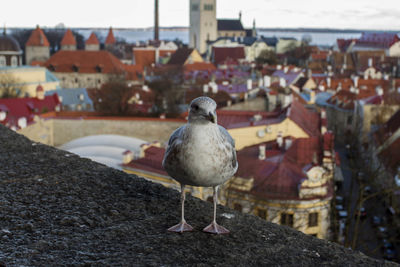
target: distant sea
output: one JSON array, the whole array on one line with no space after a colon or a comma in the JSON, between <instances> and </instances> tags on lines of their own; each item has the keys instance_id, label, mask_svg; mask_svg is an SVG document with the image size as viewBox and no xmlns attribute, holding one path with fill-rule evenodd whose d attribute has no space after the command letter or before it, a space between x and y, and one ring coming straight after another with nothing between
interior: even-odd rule
<instances>
[{"instance_id":1,"label":"distant sea","mask_svg":"<svg viewBox=\"0 0 400 267\"><path fill-rule=\"evenodd\" d=\"M331 46L336 43L336 39L341 38L347 39L360 37L363 31L342 32L338 31L338 32L333 31L325 32L317 31L319 32L311 31L289 31L285 30L280 31L274 30L258 30L258 35L268 37L292 37L301 40L305 36L311 37L311 44L321 46ZM113 31L116 38L121 38L130 43L133 43L139 41L146 41L152 39L154 35L153 30L127 29L114 29ZM160 31L160 39L165 40L170 40L179 39L187 44L189 40L189 34L187 29L178 29L164 30L166 29ZM104 40L108 33L108 29L75 29L87 39L93 30L100 40Z\"/></svg>"}]
</instances>

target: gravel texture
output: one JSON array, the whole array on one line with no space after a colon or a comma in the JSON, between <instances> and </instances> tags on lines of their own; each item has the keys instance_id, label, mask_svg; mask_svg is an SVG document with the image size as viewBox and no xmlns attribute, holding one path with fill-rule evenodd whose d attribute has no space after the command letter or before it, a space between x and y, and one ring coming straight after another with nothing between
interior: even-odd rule
<instances>
[{"instance_id":1,"label":"gravel texture","mask_svg":"<svg viewBox=\"0 0 400 267\"><path fill-rule=\"evenodd\" d=\"M34 142L0 125L0 265L15 266L207 266L321 266L389 266L395 264L376 260L338 245L308 236L289 228L266 222L254 216L241 214L223 207L218 208L219 222L232 231L229 235L217 236L204 233L200 230L210 223L212 218L212 204L188 196L186 204L186 220L196 228L194 232L179 234L166 232L167 228L177 223L180 216L178 192L107 167L67 152ZM235 215L232 219L225 218L221 213L229 213Z\"/></svg>"}]
</instances>

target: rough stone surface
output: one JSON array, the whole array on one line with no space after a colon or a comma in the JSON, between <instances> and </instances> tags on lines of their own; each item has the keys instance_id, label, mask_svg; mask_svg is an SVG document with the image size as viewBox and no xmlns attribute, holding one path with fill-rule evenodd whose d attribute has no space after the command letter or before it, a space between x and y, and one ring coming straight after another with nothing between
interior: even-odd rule
<instances>
[{"instance_id":1,"label":"rough stone surface","mask_svg":"<svg viewBox=\"0 0 400 267\"><path fill-rule=\"evenodd\" d=\"M0 125L0 263L9 266L100 266L108 265L125 266L183 266L187 265L204 266L266 266L390 266L392 263L372 259L358 252L349 250L341 246L305 235L292 229L266 222L254 216L241 214L223 207L218 208L219 222L232 231L229 235L217 236L204 233L200 230L211 222L212 214L212 204L188 196L186 208L186 218L195 228L194 232L179 234L166 232L167 228L177 223L180 215L179 206L179 193L136 177L104 166L61 150L32 142L26 138L11 131ZM234 214L234 218L228 219L222 216L222 213Z\"/></svg>"}]
</instances>

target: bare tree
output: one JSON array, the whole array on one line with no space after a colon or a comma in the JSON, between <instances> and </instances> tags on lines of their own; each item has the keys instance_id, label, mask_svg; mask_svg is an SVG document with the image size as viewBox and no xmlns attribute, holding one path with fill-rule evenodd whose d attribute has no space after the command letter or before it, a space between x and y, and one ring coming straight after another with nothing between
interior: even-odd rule
<instances>
[{"instance_id":1,"label":"bare tree","mask_svg":"<svg viewBox=\"0 0 400 267\"><path fill-rule=\"evenodd\" d=\"M9 73L0 73L0 98L9 98L18 97L22 95L25 89L23 84L21 84L20 80L16 78L13 74Z\"/></svg>"}]
</instances>

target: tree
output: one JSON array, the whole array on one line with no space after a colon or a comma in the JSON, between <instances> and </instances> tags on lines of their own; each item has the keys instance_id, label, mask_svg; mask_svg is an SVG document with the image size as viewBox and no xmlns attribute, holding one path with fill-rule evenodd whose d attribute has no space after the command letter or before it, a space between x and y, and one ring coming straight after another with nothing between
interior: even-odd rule
<instances>
[{"instance_id":1,"label":"tree","mask_svg":"<svg viewBox=\"0 0 400 267\"><path fill-rule=\"evenodd\" d=\"M272 65L277 64L279 60L275 52L271 50L266 49L262 51L261 51L259 55L256 59L256 62L259 64L264 64L266 63Z\"/></svg>"},{"instance_id":2,"label":"tree","mask_svg":"<svg viewBox=\"0 0 400 267\"><path fill-rule=\"evenodd\" d=\"M160 114L165 113L170 117L174 117L178 116L181 112L179 105L185 103L185 91L182 85L183 83L183 71L181 66L165 66L165 67L155 70L152 80L148 82L148 86L154 90L155 94L155 104L157 108L156 113Z\"/></svg>"},{"instance_id":3,"label":"tree","mask_svg":"<svg viewBox=\"0 0 400 267\"><path fill-rule=\"evenodd\" d=\"M95 93L96 95L95 104L95 109L100 112L106 115L112 115L121 116L128 115L129 111L129 105L128 101L131 96L132 91L130 87L126 85L126 83L122 81L111 81L106 83L102 85L100 89L96 89Z\"/></svg>"},{"instance_id":4,"label":"tree","mask_svg":"<svg viewBox=\"0 0 400 267\"><path fill-rule=\"evenodd\" d=\"M9 98L18 97L22 95L25 89L24 90L24 85L21 85L20 81L13 75L10 73L0 73L0 98Z\"/></svg>"}]
</instances>

